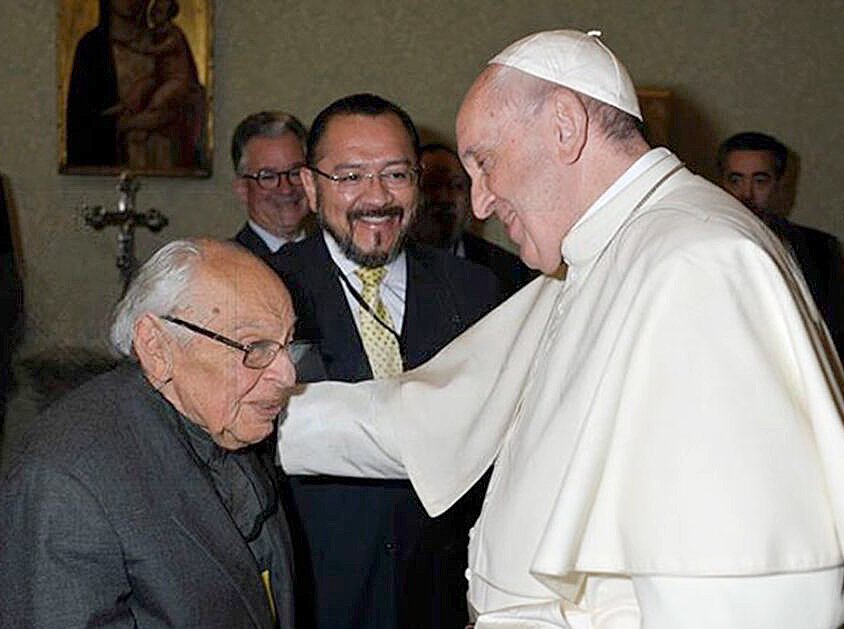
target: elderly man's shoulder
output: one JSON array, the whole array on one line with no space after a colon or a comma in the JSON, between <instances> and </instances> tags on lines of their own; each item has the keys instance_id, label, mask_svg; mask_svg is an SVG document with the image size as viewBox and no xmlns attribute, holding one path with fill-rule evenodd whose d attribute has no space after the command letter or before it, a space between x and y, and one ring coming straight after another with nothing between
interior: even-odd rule
<instances>
[{"instance_id":1,"label":"elderly man's shoulder","mask_svg":"<svg viewBox=\"0 0 844 629\"><path fill-rule=\"evenodd\" d=\"M105 457L122 457L133 448L129 434L134 433L141 409L148 409L151 403L143 375L137 366L125 363L104 374L96 376L45 409L21 435L21 444L13 450L13 464L37 461L69 469L88 467L95 471Z\"/></svg>"}]
</instances>

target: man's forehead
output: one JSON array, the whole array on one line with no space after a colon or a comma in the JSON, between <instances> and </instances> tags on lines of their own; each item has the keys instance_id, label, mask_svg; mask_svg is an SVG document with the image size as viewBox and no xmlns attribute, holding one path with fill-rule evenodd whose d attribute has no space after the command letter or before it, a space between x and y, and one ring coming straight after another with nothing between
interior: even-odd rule
<instances>
[{"instance_id":1,"label":"man's forehead","mask_svg":"<svg viewBox=\"0 0 844 629\"><path fill-rule=\"evenodd\" d=\"M497 103L496 95L490 88L489 83L497 69L492 67L486 69L479 77L470 89L465 98L459 112L456 126L459 156L464 163L467 159L476 155L480 149L496 144L503 126L502 119L506 112Z\"/></svg>"},{"instance_id":2,"label":"man's forehead","mask_svg":"<svg viewBox=\"0 0 844 629\"><path fill-rule=\"evenodd\" d=\"M274 137L268 137L260 136L252 138L247 142L244 152L247 160L251 160L258 159L259 155L263 160L268 154L277 155L281 154L290 159L304 159L304 148L298 137L292 132L289 131L280 136Z\"/></svg>"},{"instance_id":3,"label":"man's forehead","mask_svg":"<svg viewBox=\"0 0 844 629\"><path fill-rule=\"evenodd\" d=\"M762 150L736 150L727 154L727 164L726 172L746 173L763 172L774 174L775 170L775 158L771 152Z\"/></svg>"},{"instance_id":4,"label":"man's forehead","mask_svg":"<svg viewBox=\"0 0 844 629\"><path fill-rule=\"evenodd\" d=\"M372 116L361 114L341 114L330 119L327 124L322 141L323 152L340 150L346 148L373 147L382 142L407 144L408 148L412 148L412 142L399 117L390 112Z\"/></svg>"}]
</instances>

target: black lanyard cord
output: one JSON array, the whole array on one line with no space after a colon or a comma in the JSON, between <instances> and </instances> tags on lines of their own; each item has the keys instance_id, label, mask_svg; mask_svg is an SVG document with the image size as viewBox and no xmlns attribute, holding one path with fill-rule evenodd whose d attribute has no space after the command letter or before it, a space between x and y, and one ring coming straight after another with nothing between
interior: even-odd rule
<instances>
[{"instance_id":1,"label":"black lanyard cord","mask_svg":"<svg viewBox=\"0 0 844 629\"><path fill-rule=\"evenodd\" d=\"M361 307L380 325L395 337L401 347L400 336L395 329L383 320L366 301L360 293L355 288L349 279L335 263L335 270L338 277Z\"/></svg>"}]
</instances>

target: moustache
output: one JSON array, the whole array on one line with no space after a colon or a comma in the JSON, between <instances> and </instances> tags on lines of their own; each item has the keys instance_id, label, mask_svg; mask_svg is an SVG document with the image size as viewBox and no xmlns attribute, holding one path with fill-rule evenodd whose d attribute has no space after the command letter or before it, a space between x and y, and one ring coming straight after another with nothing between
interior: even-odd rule
<instances>
[{"instance_id":1,"label":"moustache","mask_svg":"<svg viewBox=\"0 0 844 629\"><path fill-rule=\"evenodd\" d=\"M386 218L403 217L404 212L403 208L396 206L389 206L391 207L373 208L350 210L347 214L347 219L350 223L356 220L367 218Z\"/></svg>"}]
</instances>

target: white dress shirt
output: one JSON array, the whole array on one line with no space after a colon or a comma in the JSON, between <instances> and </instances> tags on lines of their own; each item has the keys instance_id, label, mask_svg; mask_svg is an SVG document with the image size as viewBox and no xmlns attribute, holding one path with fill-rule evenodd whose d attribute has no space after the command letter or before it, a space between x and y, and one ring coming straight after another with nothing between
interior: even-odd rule
<instances>
[{"instance_id":1,"label":"white dress shirt","mask_svg":"<svg viewBox=\"0 0 844 629\"><path fill-rule=\"evenodd\" d=\"M272 253L276 253L281 247L289 242L297 242L303 240L305 236L304 230L300 230L297 234L290 238L282 237L277 236L262 227L252 220L248 218L247 222L252 229L265 243Z\"/></svg>"},{"instance_id":2,"label":"white dress shirt","mask_svg":"<svg viewBox=\"0 0 844 629\"><path fill-rule=\"evenodd\" d=\"M404 314L407 282L407 265L405 252L402 250L391 262L386 265L387 272L379 288L380 296L391 318L394 330L397 334L401 335ZM323 230L323 235L331 258L359 294L362 290L362 282L356 273L361 266L345 257L340 247L336 241L327 231ZM358 329L360 325L360 305L344 282L340 282Z\"/></svg>"}]
</instances>

